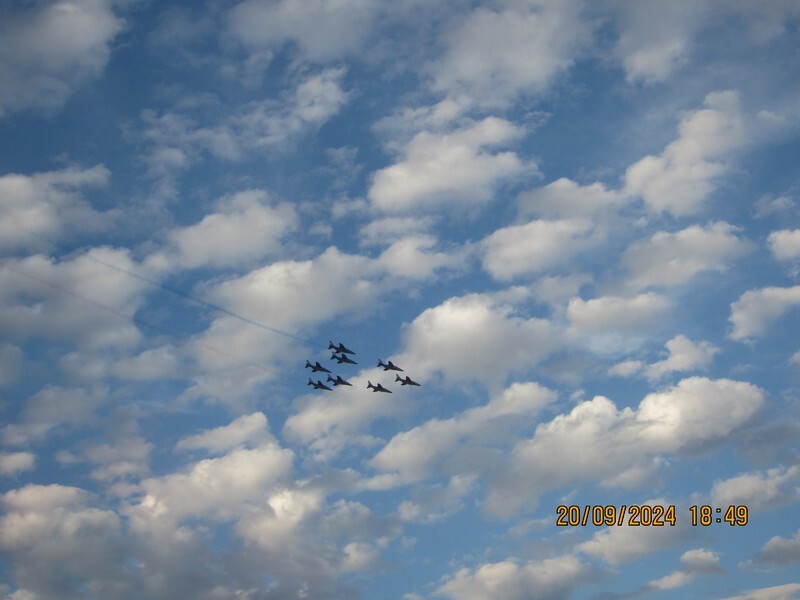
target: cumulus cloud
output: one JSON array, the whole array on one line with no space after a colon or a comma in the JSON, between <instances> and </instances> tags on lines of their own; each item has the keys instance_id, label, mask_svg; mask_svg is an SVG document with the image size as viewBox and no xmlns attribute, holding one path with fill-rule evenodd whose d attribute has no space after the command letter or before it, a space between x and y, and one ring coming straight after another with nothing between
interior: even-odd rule
<instances>
[{"instance_id":1,"label":"cumulus cloud","mask_svg":"<svg viewBox=\"0 0 800 600\"><path fill-rule=\"evenodd\" d=\"M113 13L111 1L102 0L60 0L48 3L35 3L24 8L18 5L14 9L6 8L0 21L0 117L14 111L29 108L55 109L61 106L76 88L101 75L110 57L110 45L125 23Z\"/></svg>"},{"instance_id":2,"label":"cumulus cloud","mask_svg":"<svg viewBox=\"0 0 800 600\"><path fill-rule=\"evenodd\" d=\"M569 68L592 36L591 24L580 16L580 3L571 1L561 2L536 2L529 3L504 2L497 8L478 7L452 29L446 39L447 48L444 56L433 65L434 90L444 92L453 97L464 95L485 106L505 106L519 95L543 92L559 73Z\"/></svg>"},{"instance_id":3,"label":"cumulus cloud","mask_svg":"<svg viewBox=\"0 0 800 600\"><path fill-rule=\"evenodd\" d=\"M147 262L154 265L171 264L181 268L194 268L204 266L225 267L253 261L278 252L285 237L297 228L299 220L293 205L286 203L270 203L264 190L249 190L221 198L215 205L215 212L207 215L198 223L170 231L168 235L170 249L148 258Z\"/></svg>"},{"instance_id":4,"label":"cumulus cloud","mask_svg":"<svg viewBox=\"0 0 800 600\"><path fill-rule=\"evenodd\" d=\"M140 332L131 319L143 302L146 283L102 264L112 264L128 271L137 270L127 251L103 247L95 247L85 254L58 263L39 254L18 260L7 260L0 274L0 325L8 337L25 339L38 335L45 339L69 340L80 346L95 348L106 347L128 347L140 340Z\"/></svg>"},{"instance_id":5,"label":"cumulus cloud","mask_svg":"<svg viewBox=\"0 0 800 600\"><path fill-rule=\"evenodd\" d=\"M745 140L745 127L739 104L738 93L731 91L709 93L705 99L706 108L687 114L680 122L678 139L669 144L659 156L647 156L628 168L625 175L625 192L641 197L649 208L656 212L666 211L678 216L692 215L701 211L705 200L715 188L716 181L727 169L723 159L732 151L742 146Z\"/></svg>"},{"instance_id":6,"label":"cumulus cloud","mask_svg":"<svg viewBox=\"0 0 800 600\"><path fill-rule=\"evenodd\" d=\"M227 17L228 32L249 48L276 51L287 42L294 42L303 57L313 62L331 62L359 50L371 29L370 25L381 7L373 0L338 0L334 2L302 2L298 0L281 0L277 2L266 2L262 0L246 0L233 7Z\"/></svg>"},{"instance_id":7,"label":"cumulus cloud","mask_svg":"<svg viewBox=\"0 0 800 600\"><path fill-rule=\"evenodd\" d=\"M405 349L400 359L423 378L439 372L447 384L476 380L492 385L501 382L507 373L535 365L560 345L552 325L544 319L526 318L516 313L512 305L487 294L473 294L451 298L439 305L425 310L405 330Z\"/></svg>"},{"instance_id":8,"label":"cumulus cloud","mask_svg":"<svg viewBox=\"0 0 800 600\"><path fill-rule=\"evenodd\" d=\"M461 451L468 445L468 454L473 455L477 447L493 440L497 443L507 440L513 429L523 427L533 419L543 407L555 399L554 393L535 383L515 383L483 406L469 409L450 419L433 419L415 428L395 435L369 462L372 467L385 472L398 473L397 483L407 483L425 478L442 469L441 463L445 458L450 466L459 465L462 469L470 463L466 456L460 458Z\"/></svg>"},{"instance_id":9,"label":"cumulus cloud","mask_svg":"<svg viewBox=\"0 0 800 600\"><path fill-rule=\"evenodd\" d=\"M456 572L441 586L437 589L437 594L456 600L552 600L568 597L573 589L585 582L591 577L592 569L573 556L564 556L520 564L516 561L511 559L496 563L485 563L474 569L463 568Z\"/></svg>"},{"instance_id":10,"label":"cumulus cloud","mask_svg":"<svg viewBox=\"0 0 800 600\"><path fill-rule=\"evenodd\" d=\"M135 513L144 519L166 519L177 522L190 517L214 516L224 518L244 510L249 503L257 501L268 490L292 470L293 453L289 450L280 448L276 443L266 443L252 449L237 448L218 458L206 459L193 464L183 472L143 480L140 485L145 495L134 508Z\"/></svg>"},{"instance_id":11,"label":"cumulus cloud","mask_svg":"<svg viewBox=\"0 0 800 600\"><path fill-rule=\"evenodd\" d=\"M531 275L567 261L574 255L592 244L592 226L589 221L581 219L565 219L561 220L535 220L523 225L516 225L498 229L482 241L482 246L484 250L483 267L496 279L504 281L525 275Z\"/></svg>"},{"instance_id":12,"label":"cumulus cloud","mask_svg":"<svg viewBox=\"0 0 800 600\"><path fill-rule=\"evenodd\" d=\"M595 183L583 186L567 178L560 178L547 185L521 194L517 199L519 212L522 217L533 215L554 219L592 218L613 208L621 206L625 199L623 195L617 191L609 190L601 183Z\"/></svg>"},{"instance_id":13,"label":"cumulus cloud","mask_svg":"<svg viewBox=\"0 0 800 600\"><path fill-rule=\"evenodd\" d=\"M668 286L686 283L699 274L710 271L724 272L731 262L752 250L752 244L736 236L736 228L724 222L716 222L704 227L693 225L675 233L657 232L648 239L634 243L624 252L622 260L630 272L627 284L638 290L652 286Z\"/></svg>"},{"instance_id":14,"label":"cumulus cloud","mask_svg":"<svg viewBox=\"0 0 800 600\"><path fill-rule=\"evenodd\" d=\"M787 584L750 590L740 595L727 597L722 600L795 600L800 594L800 583L789 583Z\"/></svg>"},{"instance_id":15,"label":"cumulus cloud","mask_svg":"<svg viewBox=\"0 0 800 600\"><path fill-rule=\"evenodd\" d=\"M792 537L788 539L777 536L773 537L765 543L755 558L759 562L765 562L782 564L793 563L800 563L800 530Z\"/></svg>"},{"instance_id":16,"label":"cumulus cloud","mask_svg":"<svg viewBox=\"0 0 800 600\"><path fill-rule=\"evenodd\" d=\"M465 264L464 251L457 250L449 252L435 251L436 238L430 235L412 235L395 241L378 257L377 262L382 265L389 274L414 279L427 279L446 269L454 270L463 268Z\"/></svg>"},{"instance_id":17,"label":"cumulus cloud","mask_svg":"<svg viewBox=\"0 0 800 600\"><path fill-rule=\"evenodd\" d=\"M641 81L648 83L663 81L687 60L691 47L693 34L700 24L707 2L671 2L667 0L651 0L641 3L619 5L619 16L620 34L615 45L615 53L621 61L626 73L626 77L629 82Z\"/></svg>"},{"instance_id":18,"label":"cumulus cloud","mask_svg":"<svg viewBox=\"0 0 800 600\"><path fill-rule=\"evenodd\" d=\"M683 372L695 370L706 370L710 365L714 357L721 349L708 342L702 341L696 344L681 334L668 341L665 345L670 355L665 359L652 364L645 370L645 375L648 379L657 380L673 372Z\"/></svg>"},{"instance_id":19,"label":"cumulus cloud","mask_svg":"<svg viewBox=\"0 0 800 600\"><path fill-rule=\"evenodd\" d=\"M181 439L175 447L179 450L207 450L212 453L221 453L238 447L256 445L269 441L274 441L268 429L267 417L261 412L257 412L249 415L241 416L229 424Z\"/></svg>"},{"instance_id":20,"label":"cumulus cloud","mask_svg":"<svg viewBox=\"0 0 800 600\"><path fill-rule=\"evenodd\" d=\"M628 408L618 409L610 399L599 396L580 403L570 412L538 426L532 438L517 443L509 456L508 463L494 474L491 490L485 506L490 513L513 514L524 504L535 504L540 493L577 481L596 480L608 485L630 487L642 484L661 464L663 454L678 452L703 446L723 439L750 419L764 404L764 394L760 389L748 383L722 379L715 380L691 376L666 391L647 394L636 409Z\"/></svg>"},{"instance_id":21,"label":"cumulus cloud","mask_svg":"<svg viewBox=\"0 0 800 600\"><path fill-rule=\"evenodd\" d=\"M733 329L730 334L731 339L740 340L762 336L771 324L800 303L800 285L789 288L769 287L746 292L737 300L731 304L731 313L728 320L733 324Z\"/></svg>"},{"instance_id":22,"label":"cumulus cloud","mask_svg":"<svg viewBox=\"0 0 800 600\"><path fill-rule=\"evenodd\" d=\"M494 117L487 118L448 133L431 133L426 131L416 134L404 149L402 158L398 163L375 172L369 192L370 201L380 210L390 212L402 212L417 209L431 209L447 205L469 208L486 204L491 200L495 189L504 181L530 171L533 167L524 163L513 151L493 152L489 148L506 145L522 135L522 130L508 121Z\"/></svg>"},{"instance_id":23,"label":"cumulus cloud","mask_svg":"<svg viewBox=\"0 0 800 600\"><path fill-rule=\"evenodd\" d=\"M35 456L29 452L0 452L0 475L11 476L21 472L33 469L35 465Z\"/></svg>"},{"instance_id":24,"label":"cumulus cloud","mask_svg":"<svg viewBox=\"0 0 800 600\"><path fill-rule=\"evenodd\" d=\"M87 390L80 388L68 388L52 385L48 385L28 398L24 403L19 422L6 425L0 430L0 438L5 445L26 445L39 439L56 427L73 427L82 425L93 416L96 409L104 403L103 390Z\"/></svg>"},{"instance_id":25,"label":"cumulus cloud","mask_svg":"<svg viewBox=\"0 0 800 600\"><path fill-rule=\"evenodd\" d=\"M651 581L645 586L645 590L662 590L673 589L687 585L700 575L724 572L720 564L719 557L715 552L704 549L694 549L685 552L681 555L680 560L684 567L656 580Z\"/></svg>"},{"instance_id":26,"label":"cumulus cloud","mask_svg":"<svg viewBox=\"0 0 800 600\"><path fill-rule=\"evenodd\" d=\"M73 593L76 580L95 593L107 597L130 591L130 580L123 568L123 544L120 519L114 512L92 507L90 494L77 488L58 485L29 485L6 493L0 499L5 513L0 519L0 549L14 567L15 582L34 598L67 597Z\"/></svg>"},{"instance_id":27,"label":"cumulus cloud","mask_svg":"<svg viewBox=\"0 0 800 600\"><path fill-rule=\"evenodd\" d=\"M673 546L686 535L686 526L682 524L680 518L676 518L676 526L654 527L637 527L626 524L606 528L594 534L588 541L578 544L577 548L581 553L595 557L610 565L618 565L635 560L646 554L658 551ZM674 503L662 498L646 500L637 504L652 506L666 506Z\"/></svg>"},{"instance_id":28,"label":"cumulus cloud","mask_svg":"<svg viewBox=\"0 0 800 600\"><path fill-rule=\"evenodd\" d=\"M796 466L781 468L775 468L762 472L755 472L743 473L724 480L715 480L711 492L712 502L717 506L740 505L746 505L752 509L760 509L766 507L794 501L800 498L800 490L797 486L800 481L800 467Z\"/></svg>"},{"instance_id":29,"label":"cumulus cloud","mask_svg":"<svg viewBox=\"0 0 800 600\"><path fill-rule=\"evenodd\" d=\"M151 165L151 175L162 175L170 170L158 158L166 158L174 169L183 168L191 162L199 160L204 153L225 161L241 161L262 153L268 153L292 143L321 126L340 110L349 99L341 84L345 72L343 68L330 68L306 76L279 99L253 100L224 117L214 112L208 115L191 106L161 113L150 109L143 111L144 130L142 137L151 146L145 159Z\"/></svg>"},{"instance_id":30,"label":"cumulus cloud","mask_svg":"<svg viewBox=\"0 0 800 600\"><path fill-rule=\"evenodd\" d=\"M783 230L772 232L768 238L768 242L771 252L776 259L784 261L789 261L800 257L800 229L796 230Z\"/></svg>"},{"instance_id":31,"label":"cumulus cloud","mask_svg":"<svg viewBox=\"0 0 800 600\"><path fill-rule=\"evenodd\" d=\"M95 211L81 193L84 189L106 186L111 172L101 164L88 169L68 168L60 170L30 175L12 174L0 176L0 197L4 200L0 204L0 249L6 250L43 248L65 236L73 235L77 232L89 232L103 230L110 225L116 213Z\"/></svg>"},{"instance_id":32,"label":"cumulus cloud","mask_svg":"<svg viewBox=\"0 0 800 600\"><path fill-rule=\"evenodd\" d=\"M604 296L588 300L577 297L570 299L566 313L574 332L581 334L606 331L631 331L645 327L661 317L671 306L669 301L664 297L652 292L648 292L629 298L614 296Z\"/></svg>"}]
</instances>

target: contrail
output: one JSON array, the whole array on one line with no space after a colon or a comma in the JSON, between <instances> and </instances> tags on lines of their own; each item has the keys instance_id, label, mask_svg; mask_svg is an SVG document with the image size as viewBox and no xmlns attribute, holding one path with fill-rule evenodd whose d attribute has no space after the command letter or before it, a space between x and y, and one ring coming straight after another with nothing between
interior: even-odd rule
<instances>
[{"instance_id":1,"label":"contrail","mask_svg":"<svg viewBox=\"0 0 800 600\"><path fill-rule=\"evenodd\" d=\"M197 298L183 291L176 289L123 268L85 254L86 258L96 263L147 283L185 299L235 318L243 322L256 326L260 328L295 340L303 343L323 347L324 345L276 328L269 326L219 306Z\"/></svg>"},{"instance_id":2,"label":"contrail","mask_svg":"<svg viewBox=\"0 0 800 600\"><path fill-rule=\"evenodd\" d=\"M0 265L22 276L40 283L95 307L116 317L137 325L141 325L167 335L176 337L162 327L123 313L117 310L41 277L32 274L8 264L4 261L0 261ZM217 348L201 342L195 342L201 347L214 353L232 360L244 366L250 367L272 375L277 374L278 371L239 358Z\"/></svg>"}]
</instances>

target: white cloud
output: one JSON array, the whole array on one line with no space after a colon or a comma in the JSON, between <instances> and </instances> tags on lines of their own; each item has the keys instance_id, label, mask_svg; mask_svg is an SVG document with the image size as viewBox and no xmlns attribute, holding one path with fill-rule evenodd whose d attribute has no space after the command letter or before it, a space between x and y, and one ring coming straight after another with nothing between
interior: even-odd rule
<instances>
[{"instance_id":1,"label":"white cloud","mask_svg":"<svg viewBox=\"0 0 800 600\"><path fill-rule=\"evenodd\" d=\"M76 344L95 348L128 346L139 341L140 333L131 318L144 302L144 294L147 284L118 270L108 268L100 263L112 264L127 271L137 270L127 251L104 247L95 247L85 254L58 263L37 254L20 260L7 260L0 274L0 326L10 338L40 336L46 339L70 340Z\"/></svg>"},{"instance_id":2,"label":"white cloud","mask_svg":"<svg viewBox=\"0 0 800 600\"><path fill-rule=\"evenodd\" d=\"M267 417L261 412L256 412L249 415L241 416L227 425L219 427L181 439L175 447L179 450L193 450L204 449L216 454L224 452L238 447L258 445L267 441L274 441L268 429Z\"/></svg>"},{"instance_id":3,"label":"white cloud","mask_svg":"<svg viewBox=\"0 0 800 600\"><path fill-rule=\"evenodd\" d=\"M800 583L790 583L782 585L750 590L741 595L727 597L722 600L794 600L800 596Z\"/></svg>"},{"instance_id":4,"label":"white cloud","mask_svg":"<svg viewBox=\"0 0 800 600\"><path fill-rule=\"evenodd\" d=\"M500 562L483 564L473 570L464 568L459 570L437 589L436 593L455 600L552 600L568 597L573 589L588 579L591 572L591 568L572 555L522 563L510 559Z\"/></svg>"},{"instance_id":5,"label":"white cloud","mask_svg":"<svg viewBox=\"0 0 800 600\"><path fill-rule=\"evenodd\" d=\"M131 358L123 358L111 366L111 373L123 379L137 381L156 380L174 376L180 363L174 348L170 346L164 346L147 350ZM85 357L80 357L82 371L86 369Z\"/></svg>"},{"instance_id":6,"label":"white cloud","mask_svg":"<svg viewBox=\"0 0 800 600\"><path fill-rule=\"evenodd\" d=\"M35 465L35 456L29 452L0 452L0 475L10 476L24 471L33 469Z\"/></svg>"},{"instance_id":7,"label":"white cloud","mask_svg":"<svg viewBox=\"0 0 800 600\"><path fill-rule=\"evenodd\" d=\"M614 330L627 331L639 329L645 327L664 315L671 305L665 297L652 292L648 292L629 298L614 296L604 296L588 300L584 300L578 297L572 298L569 302L566 313L574 331L579 334Z\"/></svg>"},{"instance_id":8,"label":"white cloud","mask_svg":"<svg viewBox=\"0 0 800 600\"><path fill-rule=\"evenodd\" d=\"M0 387L6 386L14 382L18 377L23 360L23 351L15 345L4 342L0 342Z\"/></svg>"},{"instance_id":9,"label":"white cloud","mask_svg":"<svg viewBox=\"0 0 800 600\"><path fill-rule=\"evenodd\" d=\"M400 212L418 209L432 209L446 205L460 206L467 209L489 203L498 184L532 169L531 165L525 165L515 153L510 151L492 153L488 148L506 145L521 135L522 131L508 121L494 117L488 117L483 120L446 134L423 132L416 134L404 149L402 160L375 173L369 192L370 199L377 208L390 212Z\"/></svg>"},{"instance_id":10,"label":"white cloud","mask_svg":"<svg viewBox=\"0 0 800 600\"><path fill-rule=\"evenodd\" d=\"M783 564L792 563L800 563L800 530L792 538L788 539L778 536L774 536L763 545L756 558L757 561Z\"/></svg>"},{"instance_id":11,"label":"white cloud","mask_svg":"<svg viewBox=\"0 0 800 600\"><path fill-rule=\"evenodd\" d=\"M671 373L698 370L706 370L710 365L714 357L721 349L708 342L702 341L696 344L681 334L668 341L665 345L670 355L665 359L652 364L643 372L647 378L653 380L658 380Z\"/></svg>"},{"instance_id":12,"label":"white cloud","mask_svg":"<svg viewBox=\"0 0 800 600\"><path fill-rule=\"evenodd\" d=\"M647 206L655 212L667 211L677 216L693 215L701 211L705 200L715 187L715 180L725 172L726 167L722 159L745 142L745 126L739 106L738 94L731 91L709 93L705 99L706 108L690 113L683 118L679 126L679 137L665 148L660 156L647 156L628 168L625 175L625 193L641 196Z\"/></svg>"},{"instance_id":13,"label":"white cloud","mask_svg":"<svg viewBox=\"0 0 800 600\"><path fill-rule=\"evenodd\" d=\"M372 446L378 441L364 432L368 425L377 419L396 417L408 409L404 405L392 396L380 393L376 394L366 389L368 379L376 380L377 370L372 370L373 375L363 372L357 377L348 378L354 389L343 392L338 388L332 393L306 400L285 422L283 433L287 438L305 443L318 460L328 460L340 452L343 448L354 445Z\"/></svg>"},{"instance_id":14,"label":"white cloud","mask_svg":"<svg viewBox=\"0 0 800 600\"><path fill-rule=\"evenodd\" d=\"M620 5L620 35L615 46L615 53L621 60L629 82L642 81L649 83L666 80L686 59L691 47L692 37L695 31L699 27L707 2L674 2L667 0L650 0L646 2Z\"/></svg>"},{"instance_id":15,"label":"white cloud","mask_svg":"<svg viewBox=\"0 0 800 600\"><path fill-rule=\"evenodd\" d=\"M0 25L0 117L10 112L27 108L55 109L61 106L77 87L100 75L108 62L111 42L122 28L124 22L115 16L111 8L111 2L103 0L61 0L50 3L37 3L22 10L18 5L16 11L5 9Z\"/></svg>"},{"instance_id":16,"label":"white cloud","mask_svg":"<svg viewBox=\"0 0 800 600\"><path fill-rule=\"evenodd\" d=\"M654 527L642 527L630 526L626 523L621 526L608 527L594 534L591 539L578 545L577 549L581 552L598 558L611 565L617 565L638 559L646 554L658 551L672 546L685 536L687 527L682 524L680 517L676 515L676 526ZM637 504L652 506L668 506L675 503L663 498L645 500Z\"/></svg>"},{"instance_id":17,"label":"white cloud","mask_svg":"<svg viewBox=\"0 0 800 600\"><path fill-rule=\"evenodd\" d=\"M797 486L800 481L800 467L794 466L786 468L775 468L762 472L743 473L727 479L714 481L710 496L715 506L745 505L755 510L784 503L795 501L800 497L800 490Z\"/></svg>"},{"instance_id":18,"label":"white cloud","mask_svg":"<svg viewBox=\"0 0 800 600\"><path fill-rule=\"evenodd\" d=\"M438 371L449 385L475 380L495 385L501 382L509 372L534 366L561 344L549 322L543 319L527 318L517 314L512 306L489 295L473 294L451 298L439 305L425 310L405 330L405 349L401 357L410 370L424 378Z\"/></svg>"},{"instance_id":19,"label":"white cloud","mask_svg":"<svg viewBox=\"0 0 800 600\"><path fill-rule=\"evenodd\" d=\"M9 250L19 248L29 249L46 247L60 238L80 232L100 231L109 226L116 212L96 212L80 193L83 188L104 187L107 183L111 173L102 164L88 169L69 168L31 175L12 174L0 176L0 249Z\"/></svg>"},{"instance_id":20,"label":"white cloud","mask_svg":"<svg viewBox=\"0 0 800 600\"><path fill-rule=\"evenodd\" d=\"M228 32L250 48L277 51L287 42L295 42L304 58L317 62L328 62L340 59L359 50L371 29L371 24L381 6L373 0L336 0L329 2L318 0L307 2L299 0L280 0L276 2L268 2L261 0L246 0L233 7L228 16Z\"/></svg>"},{"instance_id":21,"label":"white cloud","mask_svg":"<svg viewBox=\"0 0 800 600\"><path fill-rule=\"evenodd\" d=\"M493 440L497 443L507 442L514 429L524 427L540 412L543 407L555 399L554 393L535 383L515 383L483 406L469 409L450 419L432 419L408 431L396 434L369 462L371 466L385 472L396 472L399 476L398 482L406 483L426 478L442 468L441 463L445 458L452 465L461 463L464 467L470 461L458 459L459 451L467 445L472 453L476 448Z\"/></svg>"},{"instance_id":22,"label":"white cloud","mask_svg":"<svg viewBox=\"0 0 800 600\"><path fill-rule=\"evenodd\" d=\"M769 287L746 292L736 301L731 304L731 312L729 319L733 326L730 338L736 340L744 340L749 338L762 336L771 324L793 308L800 305L800 285L789 288Z\"/></svg>"},{"instance_id":23,"label":"white cloud","mask_svg":"<svg viewBox=\"0 0 800 600\"><path fill-rule=\"evenodd\" d=\"M21 598L55 598L71 596L73 582L77 581L103 597L113 597L116 591L126 588L129 581L122 566L121 520L114 512L90 507L90 494L77 488L58 485L29 485L6 493L0 499L5 513L0 519L0 549L12 565L16 584L27 591Z\"/></svg>"},{"instance_id":24,"label":"white cloud","mask_svg":"<svg viewBox=\"0 0 800 600\"><path fill-rule=\"evenodd\" d=\"M630 408L618 409L612 401L601 396L579 403L570 413L558 416L549 422L538 425L532 438L517 443L504 466L495 473L485 507L491 513L512 514L525 504L535 504L540 493L579 481L596 480L612 486L634 487L643 484L662 462L661 455L700 447L723 439L751 418L764 404L764 394L760 389L748 383L723 379L713 380L691 376L666 391L648 394L635 409Z\"/></svg>"},{"instance_id":25,"label":"white cloud","mask_svg":"<svg viewBox=\"0 0 800 600\"><path fill-rule=\"evenodd\" d=\"M709 271L724 272L732 261L750 251L753 245L733 234L738 229L724 222L717 222L704 227L694 225L675 233L657 232L648 239L634 243L625 251L622 261L630 272L628 284L637 290L656 285L676 285L686 283L699 274Z\"/></svg>"},{"instance_id":26,"label":"white cloud","mask_svg":"<svg viewBox=\"0 0 800 600\"><path fill-rule=\"evenodd\" d=\"M590 246L592 226L589 221L581 219L565 219L563 220L535 220L523 225L508 226L497 230L483 240L482 245L484 249L483 266L495 279L506 281L513 278L538 272L567 261L576 253Z\"/></svg>"},{"instance_id":27,"label":"white cloud","mask_svg":"<svg viewBox=\"0 0 800 600\"><path fill-rule=\"evenodd\" d=\"M772 232L768 238L768 242L771 252L776 259L786 261L792 260L800 257L800 229L796 230L783 230Z\"/></svg>"},{"instance_id":28,"label":"white cloud","mask_svg":"<svg viewBox=\"0 0 800 600\"><path fill-rule=\"evenodd\" d=\"M432 250L436 245L436 238L429 235L413 235L395 241L378 257L377 262L383 266L389 274L416 279L428 279L444 269L456 269L463 268L465 260L464 251L440 252Z\"/></svg>"},{"instance_id":29,"label":"white cloud","mask_svg":"<svg viewBox=\"0 0 800 600\"><path fill-rule=\"evenodd\" d=\"M593 218L602 213L621 205L625 199L623 195L616 191L606 189L602 183L594 183L587 186L583 186L567 178L561 178L542 187L521 194L517 199L519 212L521 216L537 215L545 218L558 219Z\"/></svg>"},{"instance_id":30,"label":"white cloud","mask_svg":"<svg viewBox=\"0 0 800 600\"><path fill-rule=\"evenodd\" d=\"M486 106L505 106L521 94L539 93L545 90L558 73L568 69L592 35L590 23L580 17L580 3L571 1L553 2L538 1L530 3L504 2L505 6L496 10L484 7L476 8L446 36L447 49L445 55L433 66L434 90L442 91L453 97L464 94L476 102Z\"/></svg>"},{"instance_id":31,"label":"white cloud","mask_svg":"<svg viewBox=\"0 0 800 600\"><path fill-rule=\"evenodd\" d=\"M91 419L97 409L105 400L104 395L106 391L101 389L89 390L48 385L27 399L24 404L21 414L20 422L16 424L9 424L0 429L0 437L5 445L26 445L45 435L52 429L59 426L81 426Z\"/></svg>"},{"instance_id":32,"label":"white cloud","mask_svg":"<svg viewBox=\"0 0 800 600\"><path fill-rule=\"evenodd\" d=\"M175 169L183 168L191 161L197 161L204 151L216 158L228 161L242 161L262 153L268 153L292 143L322 125L340 110L349 97L340 84L345 72L343 68L330 68L307 76L280 98L252 101L223 116L199 114L196 118L191 111L192 106L161 114L153 110L143 110L144 132L142 137L152 145L145 159L150 165L152 175L164 175L166 165L154 159L166 153Z\"/></svg>"},{"instance_id":33,"label":"white cloud","mask_svg":"<svg viewBox=\"0 0 800 600\"><path fill-rule=\"evenodd\" d=\"M216 203L215 212L207 215L197 224L172 230L168 235L171 248L165 253L151 257L147 261L156 264L166 261L174 262L182 268L193 268L208 265L218 267L233 266L260 259L280 251L284 237L298 227L298 217L292 204L282 203L270 206L266 192L259 190L248 190L222 198Z\"/></svg>"},{"instance_id":34,"label":"white cloud","mask_svg":"<svg viewBox=\"0 0 800 600\"><path fill-rule=\"evenodd\" d=\"M146 479L140 483L145 495L134 508L134 513L142 518L153 519L163 518L178 521L191 517L204 516L214 516L228 518L245 510L249 504L258 500L292 470L293 453L271 442L252 449L235 449L218 458L200 460L181 473L170 474L163 477Z\"/></svg>"}]
</instances>

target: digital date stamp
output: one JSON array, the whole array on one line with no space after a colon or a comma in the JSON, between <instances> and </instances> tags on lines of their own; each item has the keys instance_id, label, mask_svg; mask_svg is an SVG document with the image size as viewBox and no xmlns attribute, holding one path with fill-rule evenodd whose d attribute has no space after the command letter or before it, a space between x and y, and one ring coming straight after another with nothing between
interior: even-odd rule
<instances>
[{"instance_id":1,"label":"digital date stamp","mask_svg":"<svg viewBox=\"0 0 800 600\"><path fill-rule=\"evenodd\" d=\"M556 525L560 527L591 526L599 527L606 526L653 527L675 526L677 522L675 505L648 504L634 505L562 505L556 508ZM688 507L690 522L693 527L725 523L731 526L746 526L749 519L749 511L747 505L730 505L726 507L714 507L707 505L692 505Z\"/></svg>"}]
</instances>

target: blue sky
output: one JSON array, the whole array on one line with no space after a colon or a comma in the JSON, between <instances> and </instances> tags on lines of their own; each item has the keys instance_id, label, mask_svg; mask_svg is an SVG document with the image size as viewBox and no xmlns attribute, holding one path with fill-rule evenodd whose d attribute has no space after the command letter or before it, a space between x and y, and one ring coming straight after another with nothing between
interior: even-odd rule
<instances>
[{"instance_id":1,"label":"blue sky","mask_svg":"<svg viewBox=\"0 0 800 600\"><path fill-rule=\"evenodd\" d=\"M260 0L161 3L133 0L4 2L0 21L0 597L16 600L99 598L499 600L657 598L800 599L800 357L799 4L794 0L420 2ZM675 506L675 526L555 526L559 506L630 506ZM689 506L747 506L748 524L692 526ZM353 384L328 391L308 387L305 360L318 361ZM402 386L376 365L379 358L397 363L420 387ZM354 349L357 365L337 365L330 357L329 340ZM367 381L384 384L392 395L369 391Z\"/></svg>"}]
</instances>

